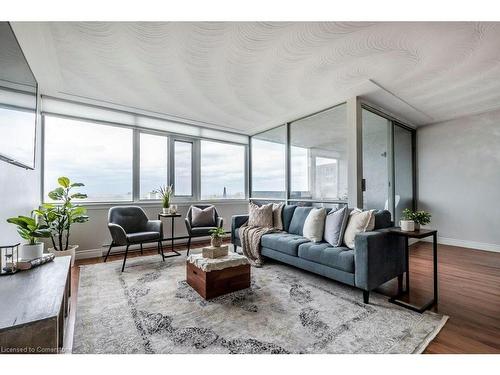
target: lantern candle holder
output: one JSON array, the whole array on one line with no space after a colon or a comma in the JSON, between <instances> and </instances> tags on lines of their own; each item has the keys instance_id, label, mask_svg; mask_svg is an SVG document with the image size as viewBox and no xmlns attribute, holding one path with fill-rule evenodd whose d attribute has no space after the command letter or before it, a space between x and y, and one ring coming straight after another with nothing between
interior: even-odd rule
<instances>
[{"instance_id":1,"label":"lantern candle holder","mask_svg":"<svg viewBox=\"0 0 500 375\"><path fill-rule=\"evenodd\" d=\"M19 254L18 248L20 243L14 245L10 245L0 246L0 275L7 275L16 273L18 270L17 266L19 258L18 254Z\"/></svg>"}]
</instances>

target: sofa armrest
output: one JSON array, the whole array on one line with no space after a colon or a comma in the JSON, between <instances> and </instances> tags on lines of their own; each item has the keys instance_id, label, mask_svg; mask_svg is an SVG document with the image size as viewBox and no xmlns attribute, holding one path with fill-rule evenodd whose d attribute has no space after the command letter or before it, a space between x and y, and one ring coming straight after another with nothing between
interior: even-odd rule
<instances>
[{"instance_id":1,"label":"sofa armrest","mask_svg":"<svg viewBox=\"0 0 500 375\"><path fill-rule=\"evenodd\" d=\"M355 236L355 247L354 251L355 267L355 285L364 290L369 291L390 280L406 271L405 252L405 243L403 238L392 235L388 231L382 230L360 233Z\"/></svg>"},{"instance_id":2,"label":"sofa armrest","mask_svg":"<svg viewBox=\"0 0 500 375\"><path fill-rule=\"evenodd\" d=\"M231 241L234 245L236 237L235 236L236 230L245 224L248 220L248 214L244 214L246 215L234 215L232 216L231 229Z\"/></svg>"},{"instance_id":3,"label":"sofa armrest","mask_svg":"<svg viewBox=\"0 0 500 375\"><path fill-rule=\"evenodd\" d=\"M163 238L163 232L162 221L160 220L148 220L147 224L146 222L146 227L147 231L160 233L160 237Z\"/></svg>"},{"instance_id":4,"label":"sofa armrest","mask_svg":"<svg viewBox=\"0 0 500 375\"><path fill-rule=\"evenodd\" d=\"M127 239L125 230L120 225L112 223L108 223L108 228L110 232L112 238L112 242L116 245L126 245L127 243Z\"/></svg>"},{"instance_id":5,"label":"sofa armrest","mask_svg":"<svg viewBox=\"0 0 500 375\"><path fill-rule=\"evenodd\" d=\"M189 236L191 234L192 228L190 220L186 217L185 220L186 229Z\"/></svg>"}]
</instances>

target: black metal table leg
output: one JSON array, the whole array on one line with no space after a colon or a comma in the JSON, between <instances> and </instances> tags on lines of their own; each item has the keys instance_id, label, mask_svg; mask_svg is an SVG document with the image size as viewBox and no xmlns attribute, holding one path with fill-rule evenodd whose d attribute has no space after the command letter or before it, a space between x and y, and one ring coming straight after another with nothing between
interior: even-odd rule
<instances>
[{"instance_id":1,"label":"black metal table leg","mask_svg":"<svg viewBox=\"0 0 500 375\"><path fill-rule=\"evenodd\" d=\"M174 245L174 241L175 237L174 235L175 227L174 225L175 221L175 217L180 217L180 215L173 215L175 216L158 214L158 220L161 220L161 217L170 217L171 221L171 238L162 238L160 241L160 246L162 250L161 252L163 257L163 259L172 257L179 256L182 254L175 250ZM171 242L171 251L175 254L168 255L164 255L163 252L163 246L162 241L167 241L165 240L170 240Z\"/></svg>"},{"instance_id":2,"label":"black metal table leg","mask_svg":"<svg viewBox=\"0 0 500 375\"><path fill-rule=\"evenodd\" d=\"M406 266L406 279L405 292L408 293L410 292L410 275L409 268L409 241L407 237L404 238L405 242L405 254L406 260L405 258Z\"/></svg>"},{"instance_id":3,"label":"black metal table leg","mask_svg":"<svg viewBox=\"0 0 500 375\"><path fill-rule=\"evenodd\" d=\"M433 233L433 267L434 297L434 304L436 304L437 306L438 298L438 269L437 248L437 233Z\"/></svg>"}]
</instances>

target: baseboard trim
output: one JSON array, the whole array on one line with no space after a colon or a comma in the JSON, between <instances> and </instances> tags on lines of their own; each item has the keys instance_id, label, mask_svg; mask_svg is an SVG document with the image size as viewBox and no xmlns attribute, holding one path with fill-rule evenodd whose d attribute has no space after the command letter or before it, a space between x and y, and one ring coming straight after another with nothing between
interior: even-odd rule
<instances>
[{"instance_id":1,"label":"baseboard trim","mask_svg":"<svg viewBox=\"0 0 500 375\"><path fill-rule=\"evenodd\" d=\"M471 241L457 239L445 237L438 236L438 243L440 244L461 247L468 248L493 252L500 252L500 245ZM426 238L421 241L428 242L432 242L432 238Z\"/></svg>"},{"instance_id":2,"label":"baseboard trim","mask_svg":"<svg viewBox=\"0 0 500 375\"><path fill-rule=\"evenodd\" d=\"M76 260L94 258L96 258L104 256L108 249L106 245L105 247L95 249L77 250L76 253ZM192 239L192 247L198 242L207 241L208 237L197 237ZM112 248L111 255L125 251L125 246L121 247L116 247ZM173 246L187 244L187 239L175 241L175 245ZM129 251L137 251L140 249L139 245L131 246ZM170 246L170 241L164 241L164 246ZM152 242L149 247L155 247L156 245ZM148 248L148 243L143 246Z\"/></svg>"}]
</instances>

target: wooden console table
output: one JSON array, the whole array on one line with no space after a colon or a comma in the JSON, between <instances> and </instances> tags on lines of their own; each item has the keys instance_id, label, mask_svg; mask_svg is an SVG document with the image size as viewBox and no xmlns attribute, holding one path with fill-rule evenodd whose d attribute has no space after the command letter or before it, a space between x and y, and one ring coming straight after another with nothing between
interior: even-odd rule
<instances>
[{"instance_id":1,"label":"wooden console table","mask_svg":"<svg viewBox=\"0 0 500 375\"><path fill-rule=\"evenodd\" d=\"M7 276L0 276L0 299L1 303L0 326L0 353L16 353L39 354L59 353L63 348L65 325L69 312L70 305L71 279L70 272L71 256L56 257L53 261L32 269Z\"/></svg>"}]
</instances>

